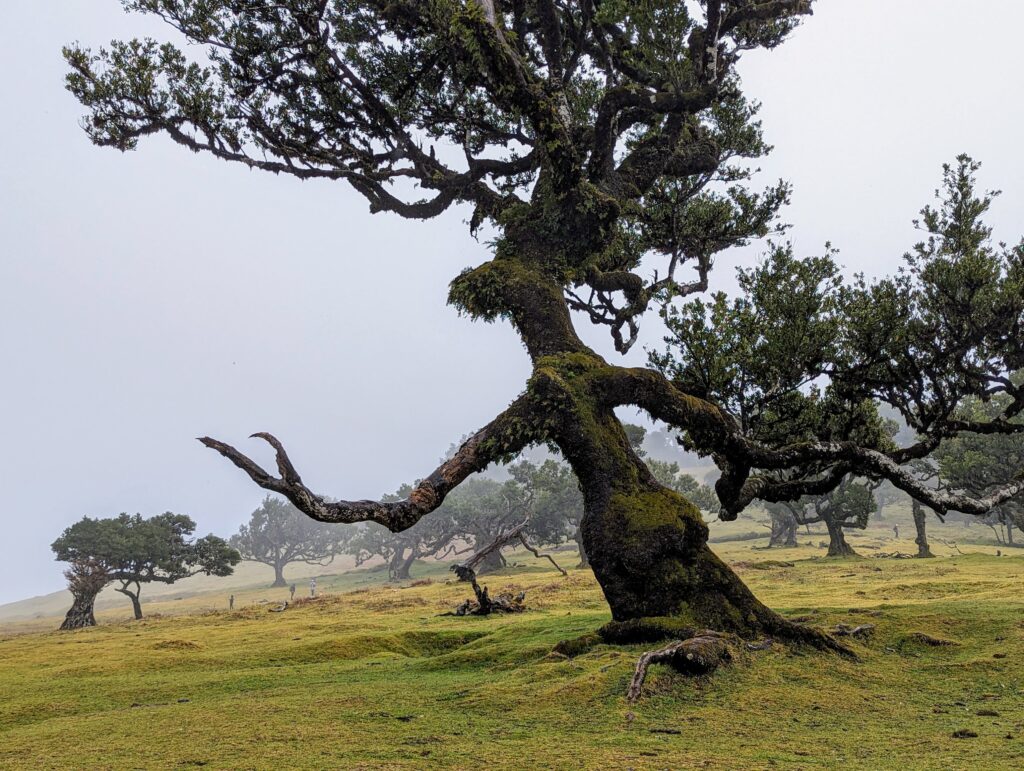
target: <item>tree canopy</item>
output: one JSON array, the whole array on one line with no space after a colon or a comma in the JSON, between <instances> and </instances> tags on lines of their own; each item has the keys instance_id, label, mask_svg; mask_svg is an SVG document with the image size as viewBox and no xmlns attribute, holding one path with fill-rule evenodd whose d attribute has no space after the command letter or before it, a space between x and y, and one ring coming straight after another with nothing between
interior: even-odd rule
<instances>
[{"instance_id":1,"label":"tree canopy","mask_svg":"<svg viewBox=\"0 0 1024 771\"><path fill-rule=\"evenodd\" d=\"M308 488L275 435L258 433L276 452L277 476L226 442L202 438L265 489L284 495L304 513L323 522L375 522L393 531L407 531L471 475L541 442L557 446L579 480L585 508L580 535L616 621L670 617L693 627L775 635L836 648L830 639L789 622L762 606L707 546L708 528L690 500L658 480L632 446L615 409L637 407L682 434L689 449L712 459L722 472L715 486L723 518L734 518L754 500L779 501L829 493L851 475L889 481L941 513L953 509L980 516L1024 491L1022 476L978 495L928 486L905 467L957 434L1018 435L1024 392L1006 374L1024 365L1024 247L995 244L983 219L993 197L975 191L976 164L965 156L946 169L937 207L925 207L918 222L923 236L893 278L844 280L833 251L802 259L783 240L778 213L790 195L786 182L755 186L753 161L767 152L755 106L743 94L735 64L746 51L776 48L812 9L812 0L584 0L356 0L123 0L127 10L161 18L181 44L143 40L114 42L106 49L67 48L68 87L87 109L84 127L95 143L129 151L148 135L162 134L185 147L257 170L346 182L367 199L371 211L423 219L464 204L472 231L488 226L492 258L453 278L448 301L472 319L512 322L534 366L523 393L398 501L332 501ZM639 369L611 365L581 340L573 323L579 318L608 328L618 352L634 345L640 319L652 307L660 308L669 331L668 348ZM741 274L741 297L691 299L707 290L709 271L722 251L770 235L777 240L764 264ZM1001 395L1006 407L995 417L971 420L956 413L963 398ZM895 408L920 439L897 448L878 413L878 402Z\"/></svg>"}]
</instances>

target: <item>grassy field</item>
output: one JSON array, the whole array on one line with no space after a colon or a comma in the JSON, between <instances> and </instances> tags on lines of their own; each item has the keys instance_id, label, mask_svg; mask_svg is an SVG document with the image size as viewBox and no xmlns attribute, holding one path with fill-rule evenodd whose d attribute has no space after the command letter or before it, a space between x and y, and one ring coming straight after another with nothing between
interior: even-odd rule
<instances>
[{"instance_id":1,"label":"grassy field","mask_svg":"<svg viewBox=\"0 0 1024 771\"><path fill-rule=\"evenodd\" d=\"M259 599L276 599L281 590L240 590L235 612L224 610L221 593L150 603L146 611L164 615L139 622L112 619L84 632L19 634L15 623L0 638L0 766L19 768L343 768L758 769L787 768L1020 769L1024 763L1024 556L995 556L996 546L935 549L944 556L931 560L875 559L871 553L913 549L908 535L893 546L889 521L851 539L866 557L853 560L823 560L818 535L802 535L800 549L764 551L764 539L715 544L762 599L792 617L807 616L817 625L875 623L873 636L855 644L861 662L778 646L748 653L709 679L691 680L655 666L640 702L630 705L622 697L641 648L603 646L572 660L550 654L556 642L592 631L609 617L590 571L572 570L568 579L519 554L516 566L485 581L493 589L525 589L529 613L480 619L440 616L468 595L466 586L450 583L442 565L418 566L431 582L410 586L386 585L380 572L355 571L319 581L327 596L272 614ZM936 648L916 642L915 631L953 642ZM756 529L750 521L715 529L720 536ZM966 729L977 737L953 738Z\"/></svg>"}]
</instances>

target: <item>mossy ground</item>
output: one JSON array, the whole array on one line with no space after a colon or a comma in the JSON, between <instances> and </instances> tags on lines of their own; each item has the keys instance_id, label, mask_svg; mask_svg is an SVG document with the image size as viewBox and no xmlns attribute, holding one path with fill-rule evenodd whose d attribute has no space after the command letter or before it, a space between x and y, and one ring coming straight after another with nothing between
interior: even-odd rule
<instances>
[{"instance_id":1,"label":"mossy ground","mask_svg":"<svg viewBox=\"0 0 1024 771\"><path fill-rule=\"evenodd\" d=\"M255 602L261 594L276 600L282 590L236 590L241 610L204 610L203 595L175 603L176 614L137 622L109 621L87 631L0 635L0 767L53 768L362 768L741 769L789 768L1015 769L1024 767L1024 556L994 556L995 547L975 547L984 553L920 560L822 560L817 536L801 535L800 549L760 551L763 540L716 545L763 601L791 617L806 616L819 625L875 623L874 636L853 644L862 661L777 646L767 651L743 652L734 663L707 680L687 679L655 666L640 702L628 705L623 696L641 647L600 646L574 660L549 655L556 642L593 631L610 618L591 573L574 569L567 579L532 562L485 579L491 589L526 589L529 613L486 618L438 616L468 596L467 586L448 582L440 566L427 567L435 582L404 588L373 583L375 574L354 573L320 581L328 596L275 614ZM867 555L875 542L891 552L887 524L851 539ZM914 631L953 641L952 646L929 646L912 639ZM978 737L953 739L964 728ZM898 545L912 548L911 533Z\"/></svg>"}]
</instances>

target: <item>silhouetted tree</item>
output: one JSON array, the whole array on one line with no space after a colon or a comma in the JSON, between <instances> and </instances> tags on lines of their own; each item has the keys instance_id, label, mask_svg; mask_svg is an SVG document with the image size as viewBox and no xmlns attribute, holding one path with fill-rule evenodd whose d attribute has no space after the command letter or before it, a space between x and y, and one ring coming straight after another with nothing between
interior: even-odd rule
<instances>
[{"instance_id":1,"label":"silhouetted tree","mask_svg":"<svg viewBox=\"0 0 1024 771\"><path fill-rule=\"evenodd\" d=\"M109 583L118 581L117 591L130 598L136 620L143 617L140 598L142 584L155 582L169 584L199 573L222 576L230 575L241 558L222 538L210 535L197 539L190 539L196 524L187 516L169 512L146 519L139 515L122 514L115 518L97 519L86 517L66 529L51 546L58 560L70 562L72 567L65 573L74 601L60 629L71 629L95 624L93 609L96 596Z\"/></svg>"},{"instance_id":2,"label":"silhouetted tree","mask_svg":"<svg viewBox=\"0 0 1024 771\"><path fill-rule=\"evenodd\" d=\"M554 444L579 478L584 498L583 542L616 622L672 618L684 625L834 645L829 638L791 623L762 605L707 545L708 531L695 505L657 481L631 446L615 409L637 407L684 436L688 449L713 459L722 472L715 486L724 518L735 518L750 502L826 494L850 474L887 479L937 509L982 514L1022 490L1023 480L979 498L926 488L901 468L932 450L943 437L978 427L952 414L961 396L1002 390L1019 411L1024 395L1000 374L1021 365L1024 249L993 248L978 221L989 201L974 195L969 160L948 171L946 203L921 218L928 237L896 278L843 286L831 255L801 262L780 246L768 265L749 274L740 307L721 300L680 307L677 302L705 290L716 254L780 230L776 214L790 194L786 184L751 190L752 161L767 152L754 107L743 96L733 66L742 52L777 47L812 6L811 0L594 2L280 0L269 4L221 0L127 0L127 8L154 15L199 47L194 58L169 43L117 42L101 53L69 47L69 88L90 112L84 124L93 142L127 151L151 133L251 169L348 182L377 211L423 220L465 204L473 232L487 224L494 257L454 278L448 300L471 318L513 323L534 366L522 395L400 501L328 501L306 486L277 438L261 432L278 456L275 476L227 443L203 438L263 488L284 495L311 518L329 522L373 521L397 532L412 527L469 476L536 443ZM619 352L635 344L640 318L653 306L667 308L672 350L652 368L612 365L580 340L571 311L609 330ZM875 399L895 407L922 440L896 449L878 426ZM990 421L985 431L1018 431L1004 421Z\"/></svg>"}]
</instances>

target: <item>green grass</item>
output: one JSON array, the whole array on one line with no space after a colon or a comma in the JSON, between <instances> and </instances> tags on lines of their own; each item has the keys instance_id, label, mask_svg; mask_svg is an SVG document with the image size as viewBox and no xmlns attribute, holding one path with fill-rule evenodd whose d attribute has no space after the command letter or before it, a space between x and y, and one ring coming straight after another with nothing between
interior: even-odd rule
<instances>
[{"instance_id":1,"label":"green grass","mask_svg":"<svg viewBox=\"0 0 1024 771\"><path fill-rule=\"evenodd\" d=\"M530 561L485 581L493 589L526 589L528 614L477 619L440 616L468 595L466 586L448 582L442 565L422 565L434 582L405 588L381 584L379 572L357 571L319 581L328 596L275 614L257 603L235 610L204 610L203 594L177 602L175 614L138 622L116 621L74 633L10 634L0 642L0 767L169 768L204 765L219 768L763 769L788 768L1018 769L1024 764L1024 558L980 554L924 560L826 560L818 547L763 552L756 541L715 545L764 601L791 616L809 616L815 624L873 623L877 631L868 641L855 643L861 662L777 646L765 652L743 652L735 663L707 680L690 680L655 666L640 702L629 706L622 697L641 648L601 647L572 661L549 654L557 641L587 633L608 620L606 607L590 572L574 570L567 579ZM876 540L892 552L881 528L853 540L862 547ZM957 643L935 648L914 640L915 631ZM268 589L239 593L241 605L272 593ZM978 738L952 738L962 728L975 731ZM756 564L769 560L793 562L793 566Z\"/></svg>"}]
</instances>

